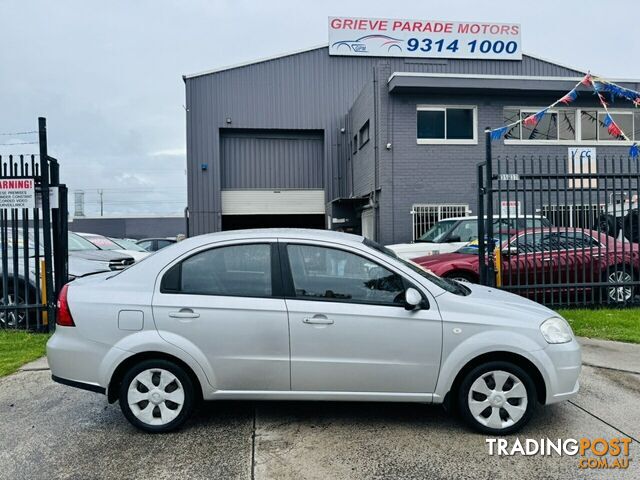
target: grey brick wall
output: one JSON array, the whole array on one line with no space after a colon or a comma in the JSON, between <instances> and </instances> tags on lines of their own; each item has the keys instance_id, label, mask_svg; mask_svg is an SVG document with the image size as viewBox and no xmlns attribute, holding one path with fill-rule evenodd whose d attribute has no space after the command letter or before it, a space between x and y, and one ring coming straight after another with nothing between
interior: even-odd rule
<instances>
[{"instance_id":1,"label":"grey brick wall","mask_svg":"<svg viewBox=\"0 0 640 480\"><path fill-rule=\"evenodd\" d=\"M485 159L485 145L484 128L503 126L503 110L505 106L544 106L556 101L555 97L524 96L516 97L440 94L425 94L407 94L387 95L380 113L385 116L391 127L379 140L382 147L388 141L392 143L392 150L387 152L381 147L380 206L380 242L386 244L410 241L412 231L410 210L412 205L418 203L468 203L475 214L477 206L477 188L476 165ZM445 105L477 105L478 117L478 145L417 145L417 120L416 109L418 104ZM560 163L566 162L569 145L507 145L501 140L492 143L494 158L519 156L549 157L553 168L556 156ZM624 156L628 154L629 146L612 146L595 145L599 157ZM593 98L583 98L573 106L598 107ZM546 171L546 161L542 166L542 171ZM381 90L387 86L382 84Z\"/></svg>"}]
</instances>

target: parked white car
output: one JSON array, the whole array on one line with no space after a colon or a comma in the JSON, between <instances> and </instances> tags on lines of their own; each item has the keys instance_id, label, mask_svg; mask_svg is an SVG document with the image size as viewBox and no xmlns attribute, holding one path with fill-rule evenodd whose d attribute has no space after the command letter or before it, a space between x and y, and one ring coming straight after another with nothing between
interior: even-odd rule
<instances>
[{"instance_id":1,"label":"parked white car","mask_svg":"<svg viewBox=\"0 0 640 480\"><path fill-rule=\"evenodd\" d=\"M455 252L472 241L478 240L477 216L467 216L450 218L436 222L430 229L412 243L395 244L386 246L403 259L411 259L423 256ZM549 220L541 216L534 216L530 215L507 218L495 215L494 220L494 230L518 230L526 228L551 226Z\"/></svg>"},{"instance_id":2,"label":"parked white car","mask_svg":"<svg viewBox=\"0 0 640 480\"><path fill-rule=\"evenodd\" d=\"M100 250L114 251L128 255L133 258L136 263L150 255L150 252L148 252L141 247L137 246L135 243L131 242L131 245L122 245L115 240L98 234L75 232L75 234L83 238L92 244Z\"/></svg>"},{"instance_id":3,"label":"parked white car","mask_svg":"<svg viewBox=\"0 0 640 480\"><path fill-rule=\"evenodd\" d=\"M199 399L396 401L457 404L465 420L480 432L503 435L517 430L529 420L537 403L552 404L576 396L581 362L580 348L567 322L554 311L516 295L477 285L463 284L433 276L415 264L399 259L389 250L359 236L320 230L269 229L232 231L193 237L161 250L142 262L122 271L79 279L63 287L58 302L57 327L46 348L54 381L108 395L109 402L119 401L125 417L135 426L149 432L166 432L182 425Z\"/></svg>"}]
</instances>

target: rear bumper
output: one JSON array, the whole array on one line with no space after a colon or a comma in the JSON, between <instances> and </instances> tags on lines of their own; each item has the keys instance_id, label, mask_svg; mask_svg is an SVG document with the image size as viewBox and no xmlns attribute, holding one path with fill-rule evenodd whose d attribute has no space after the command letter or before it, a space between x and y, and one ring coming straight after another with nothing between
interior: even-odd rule
<instances>
[{"instance_id":1,"label":"rear bumper","mask_svg":"<svg viewBox=\"0 0 640 480\"><path fill-rule=\"evenodd\" d=\"M104 394L106 393L106 389L98 385L71 380L51 375L53 381L64 385L73 387L97 393Z\"/></svg>"}]
</instances>

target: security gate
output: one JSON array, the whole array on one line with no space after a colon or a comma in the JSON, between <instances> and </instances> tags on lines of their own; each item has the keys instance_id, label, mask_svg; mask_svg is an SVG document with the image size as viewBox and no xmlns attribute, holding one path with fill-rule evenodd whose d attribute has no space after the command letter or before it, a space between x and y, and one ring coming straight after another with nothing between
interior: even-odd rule
<instances>
[{"instance_id":1,"label":"security gate","mask_svg":"<svg viewBox=\"0 0 640 480\"><path fill-rule=\"evenodd\" d=\"M602 156L580 160L564 157L532 157L490 158L478 166L479 194L478 198L479 272L481 283L511 291L550 306L573 305L607 305L626 306L640 303L640 218L638 206L640 195L640 171L637 158Z\"/></svg>"},{"instance_id":2,"label":"security gate","mask_svg":"<svg viewBox=\"0 0 640 480\"><path fill-rule=\"evenodd\" d=\"M45 331L53 329L55 324L55 303L59 290L67 280L67 186L59 184L59 167L57 161L47 155L46 120L40 117L38 132L24 132L38 134L39 155L0 155L0 328Z\"/></svg>"}]
</instances>

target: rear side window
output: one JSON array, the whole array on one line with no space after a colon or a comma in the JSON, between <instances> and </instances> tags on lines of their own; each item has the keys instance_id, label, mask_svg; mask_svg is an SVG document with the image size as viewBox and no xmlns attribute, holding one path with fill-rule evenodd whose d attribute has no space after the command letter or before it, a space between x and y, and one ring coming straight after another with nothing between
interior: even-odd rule
<instances>
[{"instance_id":1,"label":"rear side window","mask_svg":"<svg viewBox=\"0 0 640 480\"><path fill-rule=\"evenodd\" d=\"M160 239L161 240L157 240L157 246L158 250L166 247L172 244L173 243L172 241Z\"/></svg>"},{"instance_id":2,"label":"rear side window","mask_svg":"<svg viewBox=\"0 0 640 480\"><path fill-rule=\"evenodd\" d=\"M198 253L186 259L171 269L164 275L161 285L161 292L166 293L231 296L268 297L272 295L271 267L271 248L269 244L249 244L215 248Z\"/></svg>"}]
</instances>

